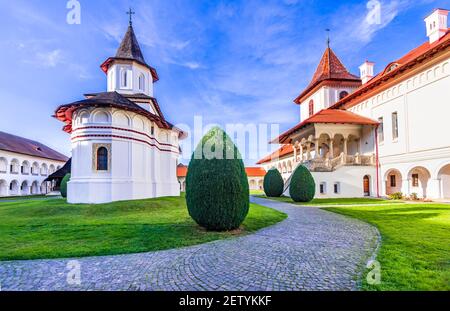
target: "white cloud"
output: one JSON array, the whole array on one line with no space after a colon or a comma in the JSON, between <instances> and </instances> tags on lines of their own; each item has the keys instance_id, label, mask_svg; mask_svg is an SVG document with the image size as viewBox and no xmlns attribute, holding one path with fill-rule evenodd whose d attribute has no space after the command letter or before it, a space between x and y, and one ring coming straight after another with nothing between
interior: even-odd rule
<instances>
[{"instance_id":1,"label":"white cloud","mask_svg":"<svg viewBox=\"0 0 450 311\"><path fill-rule=\"evenodd\" d=\"M35 63L44 67L55 67L62 62L62 52L59 48L54 50L45 52L40 52L36 54L36 58Z\"/></svg>"}]
</instances>

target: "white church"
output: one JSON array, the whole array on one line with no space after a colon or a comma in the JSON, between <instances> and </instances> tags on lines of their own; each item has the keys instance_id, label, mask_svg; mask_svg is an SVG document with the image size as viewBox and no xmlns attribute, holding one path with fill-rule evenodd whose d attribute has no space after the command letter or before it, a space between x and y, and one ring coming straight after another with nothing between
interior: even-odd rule
<instances>
[{"instance_id":1,"label":"white church","mask_svg":"<svg viewBox=\"0 0 450 311\"><path fill-rule=\"evenodd\" d=\"M187 135L166 120L153 94L153 84L159 80L156 70L147 64L142 54L130 20L130 24L115 56L107 59L101 66L107 77L107 92L91 94L85 94L85 99L58 107L55 113L56 118L65 123L64 131L70 134L72 151L71 179L68 185L68 194L67 198L69 203L103 203L122 200L129 200L168 196L179 196L180 188L177 178L177 163L180 151L179 141Z\"/></svg>"},{"instance_id":2,"label":"white church","mask_svg":"<svg viewBox=\"0 0 450 311\"><path fill-rule=\"evenodd\" d=\"M427 41L398 59L391 62L378 74L374 74L374 63L366 61L361 65L359 77L350 73L328 45L324 53L311 82L294 101L300 108L300 122L271 142L282 144L281 148L257 162L267 170L273 167L278 168L286 182L285 194L288 194L289 177L297 165L302 164L309 168L316 182L316 198L345 197L384 196L401 191L403 195L431 199L450 199L450 31L447 24L448 10L436 9L425 20Z\"/></svg>"}]
</instances>

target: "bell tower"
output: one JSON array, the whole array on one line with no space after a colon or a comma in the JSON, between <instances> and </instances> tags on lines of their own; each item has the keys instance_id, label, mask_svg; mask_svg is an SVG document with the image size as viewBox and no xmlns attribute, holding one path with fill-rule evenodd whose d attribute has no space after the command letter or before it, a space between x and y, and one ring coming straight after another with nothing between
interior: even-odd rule
<instances>
[{"instance_id":1,"label":"bell tower","mask_svg":"<svg viewBox=\"0 0 450 311\"><path fill-rule=\"evenodd\" d=\"M129 25L124 37L114 57L110 57L101 65L101 69L107 74L107 92L117 92L126 95L143 94L147 96L153 97L153 83L158 80L158 76L156 70L147 64L142 53L133 28L132 17L135 13L131 9L127 13L129 16Z\"/></svg>"}]
</instances>

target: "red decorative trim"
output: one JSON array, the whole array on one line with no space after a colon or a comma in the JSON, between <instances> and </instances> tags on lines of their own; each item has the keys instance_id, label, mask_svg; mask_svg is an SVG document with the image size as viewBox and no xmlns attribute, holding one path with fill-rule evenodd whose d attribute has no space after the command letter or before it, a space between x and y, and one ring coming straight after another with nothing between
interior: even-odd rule
<instances>
[{"instance_id":1,"label":"red decorative trim","mask_svg":"<svg viewBox=\"0 0 450 311\"><path fill-rule=\"evenodd\" d=\"M82 127L74 129L72 132L75 132L79 130L88 129L108 129L121 130L123 131L135 133L145 136L150 139L154 140L159 144L164 146L168 146L176 148L177 147L167 143L162 143L158 141L155 137L152 137L145 133L130 129L121 128L117 127L107 126L85 126L87 127Z\"/></svg>"},{"instance_id":2,"label":"red decorative trim","mask_svg":"<svg viewBox=\"0 0 450 311\"><path fill-rule=\"evenodd\" d=\"M90 134L86 135L81 135L70 138L73 140L80 138L95 137L107 137L118 138L123 139L132 140L144 143L152 147L156 147L159 151L165 152L169 152L177 154L179 154L179 152L176 152L172 150L163 149L159 148L156 144L153 144L145 140L138 139L124 136L107 134Z\"/></svg>"}]
</instances>

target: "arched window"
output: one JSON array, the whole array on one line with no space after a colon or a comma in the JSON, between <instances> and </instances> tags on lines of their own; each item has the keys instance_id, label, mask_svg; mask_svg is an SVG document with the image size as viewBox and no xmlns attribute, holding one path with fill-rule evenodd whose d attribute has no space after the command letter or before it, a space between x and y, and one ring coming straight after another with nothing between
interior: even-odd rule
<instances>
[{"instance_id":1,"label":"arched window","mask_svg":"<svg viewBox=\"0 0 450 311\"><path fill-rule=\"evenodd\" d=\"M346 91L342 91L341 93L340 91L339 98L340 100L347 96L348 94L348 92Z\"/></svg>"},{"instance_id":2,"label":"arched window","mask_svg":"<svg viewBox=\"0 0 450 311\"><path fill-rule=\"evenodd\" d=\"M310 100L309 105L309 116L315 115L314 114L314 101L312 100Z\"/></svg>"},{"instance_id":3,"label":"arched window","mask_svg":"<svg viewBox=\"0 0 450 311\"><path fill-rule=\"evenodd\" d=\"M122 88L126 88L127 86L128 73L126 69L122 69L121 74L121 86Z\"/></svg>"},{"instance_id":4,"label":"arched window","mask_svg":"<svg viewBox=\"0 0 450 311\"><path fill-rule=\"evenodd\" d=\"M103 147L101 147L97 149L97 170L100 171L107 171L108 169L108 152L107 148Z\"/></svg>"},{"instance_id":5,"label":"arched window","mask_svg":"<svg viewBox=\"0 0 450 311\"><path fill-rule=\"evenodd\" d=\"M143 74L140 74L139 79L139 90L144 91L145 91L145 78Z\"/></svg>"}]
</instances>

